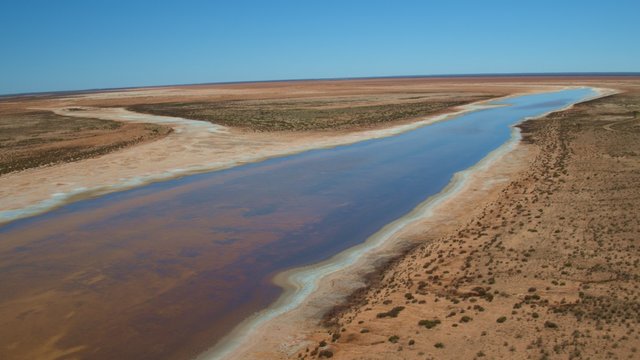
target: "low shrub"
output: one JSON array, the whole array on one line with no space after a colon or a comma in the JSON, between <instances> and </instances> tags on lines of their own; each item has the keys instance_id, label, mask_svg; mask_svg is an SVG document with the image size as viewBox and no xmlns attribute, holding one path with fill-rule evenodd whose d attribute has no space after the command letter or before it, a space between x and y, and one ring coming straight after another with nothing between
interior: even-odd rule
<instances>
[{"instance_id":1,"label":"low shrub","mask_svg":"<svg viewBox=\"0 0 640 360\"><path fill-rule=\"evenodd\" d=\"M379 313L376 315L378 319L379 318L391 317L393 318L397 317L400 312L406 308L403 306L398 306L386 312Z\"/></svg>"},{"instance_id":2,"label":"low shrub","mask_svg":"<svg viewBox=\"0 0 640 360\"><path fill-rule=\"evenodd\" d=\"M419 326L423 326L428 329L434 328L436 326L442 322L438 319L433 319L435 320L420 320L418 323Z\"/></svg>"}]
</instances>

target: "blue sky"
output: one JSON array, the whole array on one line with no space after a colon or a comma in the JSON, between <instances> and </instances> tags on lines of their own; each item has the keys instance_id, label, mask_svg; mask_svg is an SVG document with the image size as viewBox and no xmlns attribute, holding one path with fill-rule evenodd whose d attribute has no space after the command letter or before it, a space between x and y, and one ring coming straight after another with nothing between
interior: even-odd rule
<instances>
[{"instance_id":1,"label":"blue sky","mask_svg":"<svg viewBox=\"0 0 640 360\"><path fill-rule=\"evenodd\" d=\"M304 1L211 1L113 0L109 1L69 0L52 1L2 0L0 4L0 94L44 91L189 83L282 79L468 73L640 71L640 1L543 0L529 1L375 1Z\"/></svg>"}]
</instances>

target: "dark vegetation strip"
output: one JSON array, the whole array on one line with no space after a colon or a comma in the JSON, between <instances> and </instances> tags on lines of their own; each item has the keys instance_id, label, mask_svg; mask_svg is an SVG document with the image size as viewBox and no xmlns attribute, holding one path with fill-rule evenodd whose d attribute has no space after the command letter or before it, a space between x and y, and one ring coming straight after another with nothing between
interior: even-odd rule
<instances>
[{"instance_id":1,"label":"dark vegetation strip","mask_svg":"<svg viewBox=\"0 0 640 360\"><path fill-rule=\"evenodd\" d=\"M327 103L312 100L304 103L294 102L279 102L273 103L236 101L216 102L170 103L134 105L127 109L134 111L156 115L178 117L206 121L226 126L235 127L261 132L270 131L344 130L356 129L432 115L457 106L491 98L491 96L479 96L475 95L456 100L437 100L418 102L408 102L389 104L366 105L331 107L326 107Z\"/></svg>"}]
</instances>

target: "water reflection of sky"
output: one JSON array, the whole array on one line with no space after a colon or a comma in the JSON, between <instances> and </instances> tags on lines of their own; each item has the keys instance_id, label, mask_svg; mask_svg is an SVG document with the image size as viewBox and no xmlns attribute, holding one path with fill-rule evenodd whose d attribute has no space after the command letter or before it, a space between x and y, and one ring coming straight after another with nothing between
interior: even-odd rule
<instances>
[{"instance_id":1,"label":"water reflection of sky","mask_svg":"<svg viewBox=\"0 0 640 360\"><path fill-rule=\"evenodd\" d=\"M1 299L8 301L26 295L23 279L31 279L30 286L37 289L53 287L82 299L83 293L70 279L70 274L96 270L113 281L96 290L106 298L113 293L121 293L122 317L104 320L124 327L132 319L153 315L154 322L139 336L160 337L164 328L178 325L201 329L211 325L193 326L192 322L216 320L217 328L211 333L219 337L246 315L274 300L279 291L267 281L275 273L284 269L320 261L363 241L382 227L405 214L427 198L443 189L456 172L470 167L511 137L510 126L524 117L535 116L567 105L591 94L586 88L545 94L529 95L497 102L508 106L479 110L449 121L439 122L401 135L329 149L317 150L212 173L196 175L78 202L39 216L14 222L0 228L0 264L11 271L0 271ZM168 286L167 290L153 295L145 306L129 308L126 288L136 286L152 293L157 286ZM78 337L94 335L96 339L106 336L94 328ZM116 353L126 357L136 357L132 349L119 349ZM169 303L182 310L169 314L161 309ZM165 279L183 278L169 286ZM181 314L199 314L187 321ZM55 301L65 302L65 296Z\"/></svg>"}]
</instances>

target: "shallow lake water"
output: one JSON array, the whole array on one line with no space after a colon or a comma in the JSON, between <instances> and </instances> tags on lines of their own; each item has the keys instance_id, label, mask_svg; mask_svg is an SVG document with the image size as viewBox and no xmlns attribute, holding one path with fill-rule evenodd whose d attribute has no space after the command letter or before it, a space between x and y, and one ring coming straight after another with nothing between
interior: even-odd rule
<instances>
[{"instance_id":1,"label":"shallow lake water","mask_svg":"<svg viewBox=\"0 0 640 360\"><path fill-rule=\"evenodd\" d=\"M73 203L36 217L19 220L0 227L0 323L15 330L7 341L35 347L52 340L59 349L78 348L77 354L90 358L183 358L205 350L250 314L271 304L282 291L271 282L273 275L286 269L318 262L359 243L443 189L455 173L473 165L511 138L511 126L524 118L543 114L594 95L593 89L575 89L558 92L523 96L495 102L504 106L480 110L402 134L329 149L316 150L221 171L185 177Z\"/></svg>"}]
</instances>

